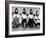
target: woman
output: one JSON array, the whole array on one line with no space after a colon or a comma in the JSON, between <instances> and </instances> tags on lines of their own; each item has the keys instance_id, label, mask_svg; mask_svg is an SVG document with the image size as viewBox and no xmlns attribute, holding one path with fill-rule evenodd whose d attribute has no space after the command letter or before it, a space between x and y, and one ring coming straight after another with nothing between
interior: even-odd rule
<instances>
[{"instance_id":1,"label":"woman","mask_svg":"<svg viewBox=\"0 0 46 38\"><path fill-rule=\"evenodd\" d=\"M23 21L22 19L22 25L25 29L26 25L26 20L27 16L26 18L26 12L25 8L23 8L22 17Z\"/></svg>"},{"instance_id":2,"label":"woman","mask_svg":"<svg viewBox=\"0 0 46 38\"><path fill-rule=\"evenodd\" d=\"M39 16L38 11L36 11L37 21L36 22L37 26L35 27L40 27L40 20Z\"/></svg>"},{"instance_id":3,"label":"woman","mask_svg":"<svg viewBox=\"0 0 46 38\"><path fill-rule=\"evenodd\" d=\"M30 11L29 16L29 20L28 24L30 28L34 27L33 23L35 23L33 19L33 12L31 8Z\"/></svg>"},{"instance_id":4,"label":"woman","mask_svg":"<svg viewBox=\"0 0 46 38\"><path fill-rule=\"evenodd\" d=\"M19 9L15 8L13 16L13 23L12 21L13 27L17 28L19 25L18 26L19 21L19 17L18 10Z\"/></svg>"},{"instance_id":5,"label":"woman","mask_svg":"<svg viewBox=\"0 0 46 38\"><path fill-rule=\"evenodd\" d=\"M35 12L37 13L33 15L33 16L35 23L35 27L39 26L38 27L41 25L40 24L40 20L38 16L39 16L38 11Z\"/></svg>"}]
</instances>

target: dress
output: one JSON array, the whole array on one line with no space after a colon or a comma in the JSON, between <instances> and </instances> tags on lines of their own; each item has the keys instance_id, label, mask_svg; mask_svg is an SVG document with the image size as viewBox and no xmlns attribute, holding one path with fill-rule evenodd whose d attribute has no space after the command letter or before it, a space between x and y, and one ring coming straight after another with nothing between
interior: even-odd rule
<instances>
[{"instance_id":1,"label":"dress","mask_svg":"<svg viewBox=\"0 0 46 38\"><path fill-rule=\"evenodd\" d=\"M22 19L23 17L22 21L22 25L25 29L26 23L27 16L26 15L22 15Z\"/></svg>"}]
</instances>

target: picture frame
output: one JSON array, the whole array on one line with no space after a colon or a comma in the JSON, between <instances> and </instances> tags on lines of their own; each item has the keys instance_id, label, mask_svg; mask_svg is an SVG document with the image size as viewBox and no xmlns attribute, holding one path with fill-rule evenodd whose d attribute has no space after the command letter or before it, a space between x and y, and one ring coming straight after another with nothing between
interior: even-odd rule
<instances>
[{"instance_id":1,"label":"picture frame","mask_svg":"<svg viewBox=\"0 0 46 38\"><path fill-rule=\"evenodd\" d=\"M25 1L5 1L5 37L41 36L40 35L45 35L45 3L42 3L42 2L25 2ZM27 12L29 8L32 8L32 9L39 9L40 10L40 15L41 15L40 19L42 23L39 24L42 24L40 26L41 31L39 30L39 31L30 31L30 32L27 32L29 29L27 31L24 32L24 31L21 30L20 31L16 31L16 30L12 32L11 28L9 24L11 24L9 20L13 21L11 19L11 17L10 17L10 11L12 14L11 9L13 10L13 8L15 8L18 7L20 10L21 8L26 8ZM35 32L37 32L35 33ZM18 4L18 5L17 5ZM40 8L39 7L40 7ZM12 19L13 19L13 18ZM42 18L42 19L41 19ZM28 28L28 27L27 27ZM22 29L22 28L21 28ZM10 30L9 30L10 29ZM16 32L15 31L16 31ZM38 33L39 32L39 33Z\"/></svg>"}]
</instances>

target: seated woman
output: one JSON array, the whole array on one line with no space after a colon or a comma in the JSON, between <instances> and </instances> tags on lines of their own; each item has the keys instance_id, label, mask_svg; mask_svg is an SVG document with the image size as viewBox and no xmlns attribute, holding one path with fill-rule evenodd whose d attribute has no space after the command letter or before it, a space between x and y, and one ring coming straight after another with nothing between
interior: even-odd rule
<instances>
[{"instance_id":1,"label":"seated woman","mask_svg":"<svg viewBox=\"0 0 46 38\"><path fill-rule=\"evenodd\" d=\"M35 27L40 26L40 20L38 16L39 16L38 11L35 12L37 13L33 15L33 16L35 23Z\"/></svg>"},{"instance_id":2,"label":"seated woman","mask_svg":"<svg viewBox=\"0 0 46 38\"><path fill-rule=\"evenodd\" d=\"M23 8L22 17L22 25L25 29L26 25L26 20L27 16L26 18L26 12L25 8Z\"/></svg>"},{"instance_id":3,"label":"seated woman","mask_svg":"<svg viewBox=\"0 0 46 38\"><path fill-rule=\"evenodd\" d=\"M40 27L40 20L39 16L38 11L36 11L37 21L36 20L37 26L38 27Z\"/></svg>"},{"instance_id":4,"label":"seated woman","mask_svg":"<svg viewBox=\"0 0 46 38\"><path fill-rule=\"evenodd\" d=\"M33 23L35 23L33 19L33 14L32 9L30 9L29 18L28 24L30 28L34 27Z\"/></svg>"}]
</instances>

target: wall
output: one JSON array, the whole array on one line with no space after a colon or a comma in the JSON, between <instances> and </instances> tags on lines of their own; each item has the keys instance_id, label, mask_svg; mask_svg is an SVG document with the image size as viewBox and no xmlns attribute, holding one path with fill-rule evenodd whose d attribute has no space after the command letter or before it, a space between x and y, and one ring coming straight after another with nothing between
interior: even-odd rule
<instances>
[{"instance_id":1,"label":"wall","mask_svg":"<svg viewBox=\"0 0 46 38\"><path fill-rule=\"evenodd\" d=\"M0 0L0 38L5 38L5 0ZM46 38L46 33L45 33L45 36L17 37L16 38ZM32 1L32 2L45 2L46 3L46 0L16 0L16 1ZM46 16L46 13L45 13L45 16ZM15 1L15 0L12 0ZM45 7L46 7L46 4ZM46 30L45 31L46 32ZM9 1L9 0L8 1ZM45 8L46 9L46 8ZM45 18L46 19L46 18ZM46 20L45 20L46 21ZM45 25L46 25L46 24ZM45 26L46 27L46 26ZM45 29L46 29L46 28ZM15 37L14 37L15 38Z\"/></svg>"}]
</instances>

